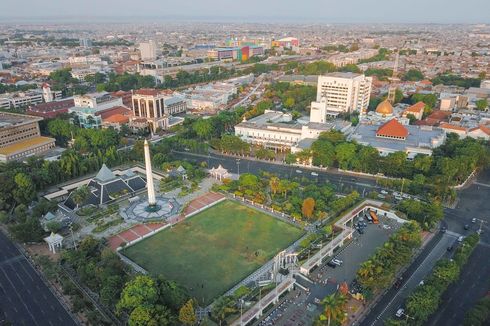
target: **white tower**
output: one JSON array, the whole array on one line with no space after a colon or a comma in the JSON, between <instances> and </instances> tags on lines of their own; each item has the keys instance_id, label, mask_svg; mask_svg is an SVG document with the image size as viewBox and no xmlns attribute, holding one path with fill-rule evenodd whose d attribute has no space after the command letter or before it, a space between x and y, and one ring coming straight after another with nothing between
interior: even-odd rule
<instances>
[{"instance_id":1,"label":"white tower","mask_svg":"<svg viewBox=\"0 0 490 326\"><path fill-rule=\"evenodd\" d=\"M51 92L50 85L46 83L45 83L42 85L43 95L44 100L46 103L51 102L54 100L53 97L53 93Z\"/></svg>"},{"instance_id":2,"label":"white tower","mask_svg":"<svg viewBox=\"0 0 490 326\"><path fill-rule=\"evenodd\" d=\"M149 145L147 140L145 138L144 147L145 164L146 172L147 185L148 193L148 202L149 206L153 206L156 205L155 194L152 172L152 167L151 163Z\"/></svg>"}]
</instances>

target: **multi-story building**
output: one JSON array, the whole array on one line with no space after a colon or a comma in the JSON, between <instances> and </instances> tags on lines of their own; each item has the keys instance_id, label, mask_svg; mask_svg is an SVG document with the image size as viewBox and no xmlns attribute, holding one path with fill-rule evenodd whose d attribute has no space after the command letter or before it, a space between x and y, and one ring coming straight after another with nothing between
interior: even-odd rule
<instances>
[{"instance_id":1,"label":"multi-story building","mask_svg":"<svg viewBox=\"0 0 490 326\"><path fill-rule=\"evenodd\" d=\"M64 113L68 113L69 109L74 106L74 99L67 99L60 101L52 101L52 102L37 104L39 105L30 106L26 112L27 114L44 118L54 118L59 115Z\"/></svg>"},{"instance_id":2,"label":"multi-story building","mask_svg":"<svg viewBox=\"0 0 490 326\"><path fill-rule=\"evenodd\" d=\"M6 162L9 161L22 159L26 157L42 153L50 149L55 147L55 139L41 136L38 122L42 120L42 118L25 115L1 112L0 113L0 161Z\"/></svg>"},{"instance_id":3,"label":"multi-story building","mask_svg":"<svg viewBox=\"0 0 490 326\"><path fill-rule=\"evenodd\" d=\"M347 72L335 72L318 77L317 95L316 102L312 102L312 116L314 110L320 110L336 114L344 112L351 113L356 111L361 113L368 108L371 90L372 78L364 75Z\"/></svg>"},{"instance_id":4,"label":"multi-story building","mask_svg":"<svg viewBox=\"0 0 490 326\"><path fill-rule=\"evenodd\" d=\"M82 37L79 41L80 46L86 48L92 47L92 43L93 44L91 39L83 38Z\"/></svg>"},{"instance_id":5,"label":"multi-story building","mask_svg":"<svg viewBox=\"0 0 490 326\"><path fill-rule=\"evenodd\" d=\"M123 106L122 98L113 96L106 92L96 93L74 96L74 106L68 109L68 113L74 113L77 115L80 126L84 128L100 128L102 125L102 120L99 115L100 112L118 106Z\"/></svg>"},{"instance_id":6,"label":"multi-story building","mask_svg":"<svg viewBox=\"0 0 490 326\"><path fill-rule=\"evenodd\" d=\"M150 40L151 41L140 43L139 48L142 60L150 60L148 61L154 60L157 58L156 47L156 45L154 41Z\"/></svg>"},{"instance_id":7,"label":"multi-story building","mask_svg":"<svg viewBox=\"0 0 490 326\"><path fill-rule=\"evenodd\" d=\"M29 105L33 105L38 104L43 102L43 92L34 90L33 91L13 93L9 94L4 94L0 99L0 108L6 109L13 108L17 108L28 107Z\"/></svg>"},{"instance_id":8,"label":"multi-story building","mask_svg":"<svg viewBox=\"0 0 490 326\"><path fill-rule=\"evenodd\" d=\"M234 47L216 48L208 51L208 58L215 60L232 60L245 61L254 56L263 55L264 53L264 49L262 46L250 45L249 46L239 47Z\"/></svg>"},{"instance_id":9,"label":"multi-story building","mask_svg":"<svg viewBox=\"0 0 490 326\"><path fill-rule=\"evenodd\" d=\"M146 124L153 133L158 129L167 129L176 124L183 122L183 119L172 117L173 114L185 112L186 110L186 103L183 97L173 96L168 92L162 91L155 89L142 89L134 91L132 99L133 119L140 126L142 120L146 120Z\"/></svg>"},{"instance_id":10,"label":"multi-story building","mask_svg":"<svg viewBox=\"0 0 490 326\"><path fill-rule=\"evenodd\" d=\"M291 37L287 37L278 40L274 40L271 42L271 46L274 47L291 48L300 46L299 45L299 41L297 38Z\"/></svg>"}]
</instances>

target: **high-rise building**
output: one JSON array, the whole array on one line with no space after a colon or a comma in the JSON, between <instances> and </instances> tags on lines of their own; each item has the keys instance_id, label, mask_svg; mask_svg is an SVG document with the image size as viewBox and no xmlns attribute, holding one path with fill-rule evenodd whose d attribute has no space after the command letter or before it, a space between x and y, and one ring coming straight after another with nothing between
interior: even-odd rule
<instances>
[{"instance_id":1,"label":"high-rise building","mask_svg":"<svg viewBox=\"0 0 490 326\"><path fill-rule=\"evenodd\" d=\"M362 74L337 72L318 77L317 95L316 102L312 102L311 111L312 117L318 115L317 122L323 122L324 115L330 113L336 114L345 112L350 113L358 111L361 112L366 111L369 103L371 90L372 78Z\"/></svg>"},{"instance_id":2,"label":"high-rise building","mask_svg":"<svg viewBox=\"0 0 490 326\"><path fill-rule=\"evenodd\" d=\"M79 43L81 47L87 48L92 47L92 43L93 44L91 39L83 38L79 40Z\"/></svg>"},{"instance_id":3,"label":"high-rise building","mask_svg":"<svg viewBox=\"0 0 490 326\"><path fill-rule=\"evenodd\" d=\"M156 45L154 41L151 40L147 42L140 43L139 48L141 56L141 59L147 61L155 60L157 58L156 51Z\"/></svg>"}]
</instances>

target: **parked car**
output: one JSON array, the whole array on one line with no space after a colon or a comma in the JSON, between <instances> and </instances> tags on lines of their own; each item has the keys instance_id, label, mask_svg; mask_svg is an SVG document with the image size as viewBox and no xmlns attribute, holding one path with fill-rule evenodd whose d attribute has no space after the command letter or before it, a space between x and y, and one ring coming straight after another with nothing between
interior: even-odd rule
<instances>
[{"instance_id":1,"label":"parked car","mask_svg":"<svg viewBox=\"0 0 490 326\"><path fill-rule=\"evenodd\" d=\"M381 190L381 192L380 190L381 194L386 195L389 193L385 190Z\"/></svg>"},{"instance_id":2,"label":"parked car","mask_svg":"<svg viewBox=\"0 0 490 326\"><path fill-rule=\"evenodd\" d=\"M399 308L396 313L395 315L397 318L401 318L404 315L405 311L403 308Z\"/></svg>"},{"instance_id":3,"label":"parked car","mask_svg":"<svg viewBox=\"0 0 490 326\"><path fill-rule=\"evenodd\" d=\"M311 172L311 175L314 176L318 176L318 173L314 172Z\"/></svg>"},{"instance_id":4,"label":"parked car","mask_svg":"<svg viewBox=\"0 0 490 326\"><path fill-rule=\"evenodd\" d=\"M301 170L296 170L295 172L299 174L303 173L302 172Z\"/></svg>"},{"instance_id":5,"label":"parked car","mask_svg":"<svg viewBox=\"0 0 490 326\"><path fill-rule=\"evenodd\" d=\"M328 266L334 268L336 268L338 266L331 261L327 263Z\"/></svg>"},{"instance_id":6,"label":"parked car","mask_svg":"<svg viewBox=\"0 0 490 326\"><path fill-rule=\"evenodd\" d=\"M447 228L445 227L441 227L441 231L442 233L446 233L447 232Z\"/></svg>"},{"instance_id":7,"label":"parked car","mask_svg":"<svg viewBox=\"0 0 490 326\"><path fill-rule=\"evenodd\" d=\"M472 223L476 223L476 218L472 218Z\"/></svg>"},{"instance_id":8,"label":"parked car","mask_svg":"<svg viewBox=\"0 0 490 326\"><path fill-rule=\"evenodd\" d=\"M465 237L461 236L457 238L459 239L456 241L461 242L465 239L463 238Z\"/></svg>"},{"instance_id":9,"label":"parked car","mask_svg":"<svg viewBox=\"0 0 490 326\"><path fill-rule=\"evenodd\" d=\"M465 224L464 227L465 230L469 230L470 228L468 224Z\"/></svg>"}]
</instances>

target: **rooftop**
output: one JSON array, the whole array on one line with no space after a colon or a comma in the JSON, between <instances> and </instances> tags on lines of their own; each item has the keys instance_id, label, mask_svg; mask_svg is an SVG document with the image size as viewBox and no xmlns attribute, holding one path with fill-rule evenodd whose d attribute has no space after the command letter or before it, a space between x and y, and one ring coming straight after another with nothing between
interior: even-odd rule
<instances>
[{"instance_id":1,"label":"rooftop","mask_svg":"<svg viewBox=\"0 0 490 326\"><path fill-rule=\"evenodd\" d=\"M5 128L14 127L29 123L41 121L42 119L43 118L27 115L19 114L3 112L0 112L0 128Z\"/></svg>"},{"instance_id":2,"label":"rooftop","mask_svg":"<svg viewBox=\"0 0 490 326\"><path fill-rule=\"evenodd\" d=\"M376 135L382 136L395 137L399 137L406 138L408 135L408 129L404 126L396 119L393 119L380 126L376 132Z\"/></svg>"},{"instance_id":3,"label":"rooftop","mask_svg":"<svg viewBox=\"0 0 490 326\"><path fill-rule=\"evenodd\" d=\"M0 148L0 155L11 155L17 153L22 152L29 149L53 142L55 141L53 140L55 139L47 137L40 136L28 139L12 144L2 148Z\"/></svg>"}]
</instances>

